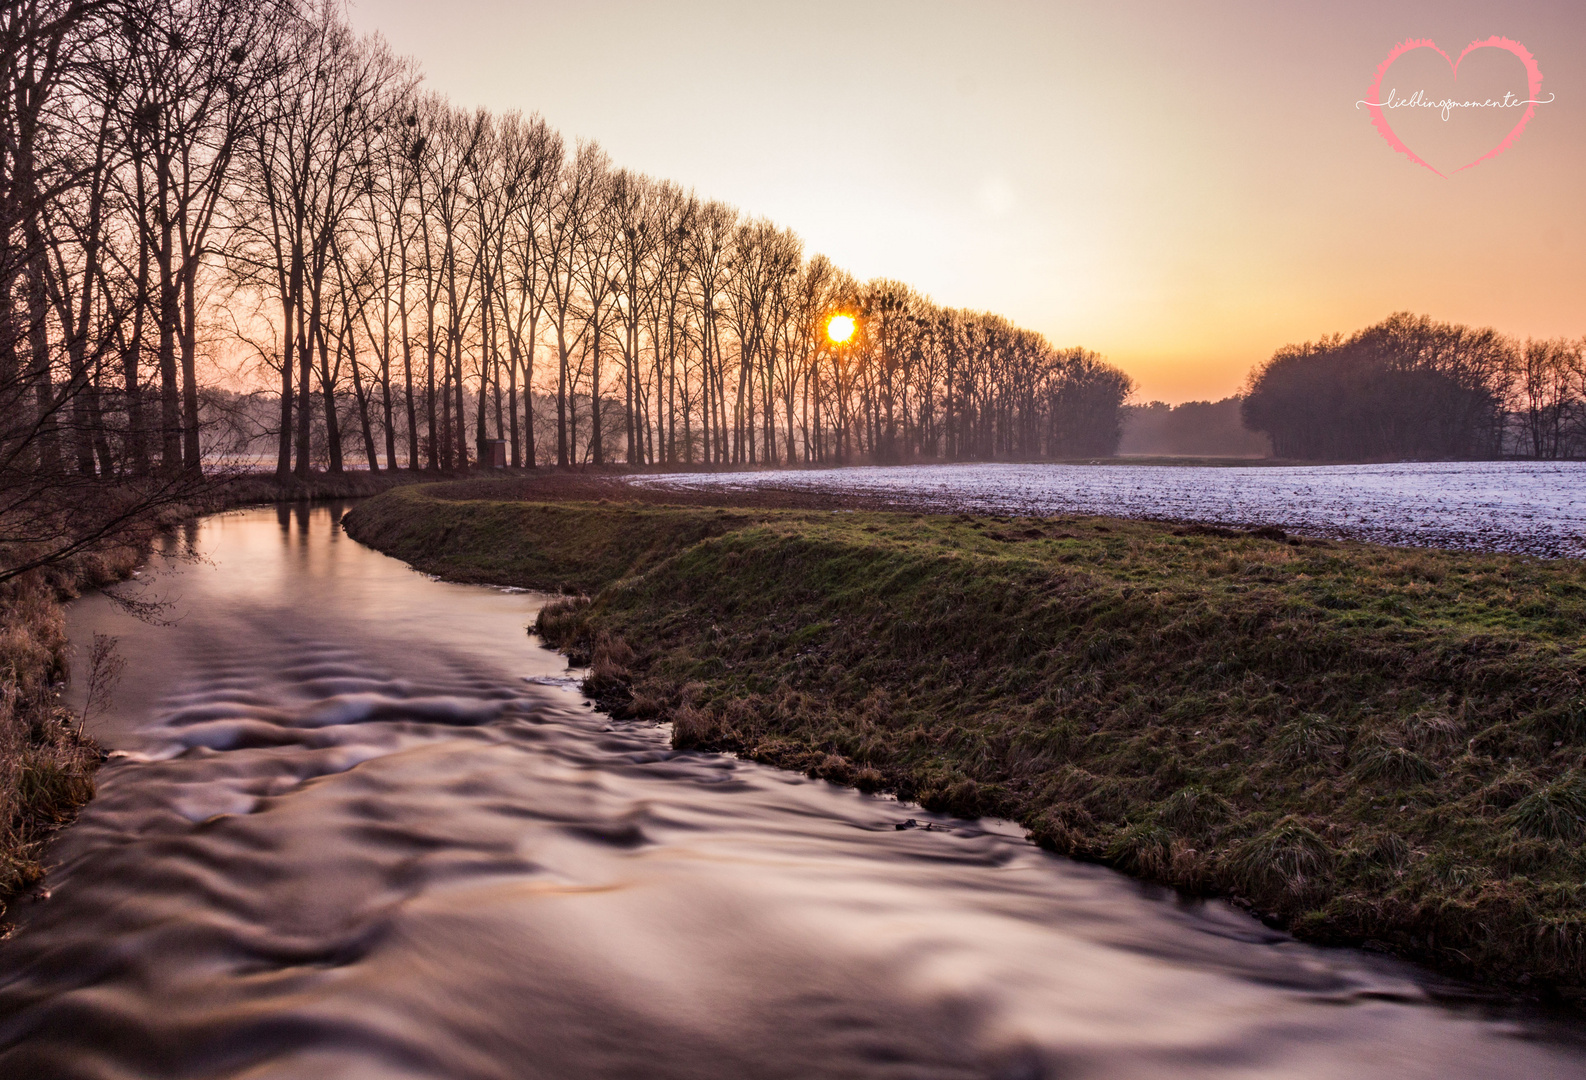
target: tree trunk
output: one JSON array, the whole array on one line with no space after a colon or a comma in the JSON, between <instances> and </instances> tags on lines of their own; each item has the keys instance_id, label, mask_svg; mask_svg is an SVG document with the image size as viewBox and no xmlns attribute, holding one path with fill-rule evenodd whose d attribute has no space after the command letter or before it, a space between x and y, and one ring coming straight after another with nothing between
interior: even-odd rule
<instances>
[{"instance_id":1,"label":"tree trunk","mask_svg":"<svg viewBox=\"0 0 1586 1080\"><path fill-rule=\"evenodd\" d=\"M328 328L321 323L319 334L320 372L319 376L324 400L327 447L330 473L340 475L344 470L343 453L338 411L335 394L336 378L329 365Z\"/></svg>"},{"instance_id":2,"label":"tree trunk","mask_svg":"<svg viewBox=\"0 0 1586 1080\"><path fill-rule=\"evenodd\" d=\"M356 404L358 408L369 471L373 474L380 471L376 445L371 426L367 396L364 391L356 355L356 346L350 321L345 332L345 341L352 373ZM392 465L392 459L388 457L388 465ZM338 356L342 350L339 342Z\"/></svg>"},{"instance_id":3,"label":"tree trunk","mask_svg":"<svg viewBox=\"0 0 1586 1080\"><path fill-rule=\"evenodd\" d=\"M276 476L283 481L292 471L292 429L294 405L293 348L295 336L294 313L291 303L289 299L283 301L285 324L281 370L282 380L280 399L280 429L278 439L278 458Z\"/></svg>"},{"instance_id":4,"label":"tree trunk","mask_svg":"<svg viewBox=\"0 0 1586 1080\"><path fill-rule=\"evenodd\" d=\"M515 340L510 343L510 355L508 367L508 390L507 413L509 420L511 466L516 469L522 466L517 390L517 374L520 361L518 345Z\"/></svg>"},{"instance_id":5,"label":"tree trunk","mask_svg":"<svg viewBox=\"0 0 1586 1080\"><path fill-rule=\"evenodd\" d=\"M143 408L143 395L140 370L144 328L148 303L148 282L150 253L146 237L140 228L138 277L135 293L132 331L123 356L123 375L128 411L127 454L130 459L130 467L134 475L145 476L149 473L148 441Z\"/></svg>"},{"instance_id":6,"label":"tree trunk","mask_svg":"<svg viewBox=\"0 0 1586 1080\"><path fill-rule=\"evenodd\" d=\"M557 388L557 463L559 468L567 468L569 464L569 452L567 427L568 419L567 412L568 352L563 325L559 322L556 329L559 361Z\"/></svg>"},{"instance_id":7,"label":"tree trunk","mask_svg":"<svg viewBox=\"0 0 1586 1080\"><path fill-rule=\"evenodd\" d=\"M306 320L303 311L299 308L299 331L297 343L298 367L296 448L297 458L295 473L301 479L308 478L311 466L312 350L318 335L319 311L317 298L311 301Z\"/></svg>"},{"instance_id":8,"label":"tree trunk","mask_svg":"<svg viewBox=\"0 0 1586 1080\"><path fill-rule=\"evenodd\" d=\"M591 449L594 464L598 467L603 464L603 446L600 408L601 352L601 333L598 321L598 305L597 303L596 319L593 329L594 338L593 349L591 391Z\"/></svg>"},{"instance_id":9,"label":"tree trunk","mask_svg":"<svg viewBox=\"0 0 1586 1080\"><path fill-rule=\"evenodd\" d=\"M525 467L532 469L537 467L537 452L536 448L532 385L537 334L537 315L529 319L528 349L525 358L523 387L524 417Z\"/></svg>"},{"instance_id":10,"label":"tree trunk","mask_svg":"<svg viewBox=\"0 0 1586 1080\"><path fill-rule=\"evenodd\" d=\"M201 475L202 469L198 405L196 386L196 282L197 256L186 258L182 276L184 326L181 334L182 362L183 461L185 471L193 476Z\"/></svg>"},{"instance_id":11,"label":"tree trunk","mask_svg":"<svg viewBox=\"0 0 1586 1080\"><path fill-rule=\"evenodd\" d=\"M173 223L169 214L165 211L169 190L168 171L163 163L157 166L158 188L155 208L161 223L161 234L156 256L159 279L159 363L161 379L162 471L167 477L180 472L182 449L176 347L176 333L179 320L179 284L175 279L172 263Z\"/></svg>"},{"instance_id":12,"label":"tree trunk","mask_svg":"<svg viewBox=\"0 0 1586 1080\"><path fill-rule=\"evenodd\" d=\"M464 394L462 352L459 341L455 359L456 427L456 466L459 471L465 471L468 467L468 453L466 439L466 424L464 402Z\"/></svg>"}]
</instances>

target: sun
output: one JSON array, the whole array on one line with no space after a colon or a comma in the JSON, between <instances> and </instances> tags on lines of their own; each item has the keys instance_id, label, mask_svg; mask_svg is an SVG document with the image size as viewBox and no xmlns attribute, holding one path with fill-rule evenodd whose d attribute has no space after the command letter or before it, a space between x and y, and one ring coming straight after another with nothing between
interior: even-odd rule
<instances>
[{"instance_id":1,"label":"sun","mask_svg":"<svg viewBox=\"0 0 1586 1080\"><path fill-rule=\"evenodd\" d=\"M831 317L828 322L827 331L829 340L836 344L844 344L852 338L856 328L854 317L840 314Z\"/></svg>"}]
</instances>

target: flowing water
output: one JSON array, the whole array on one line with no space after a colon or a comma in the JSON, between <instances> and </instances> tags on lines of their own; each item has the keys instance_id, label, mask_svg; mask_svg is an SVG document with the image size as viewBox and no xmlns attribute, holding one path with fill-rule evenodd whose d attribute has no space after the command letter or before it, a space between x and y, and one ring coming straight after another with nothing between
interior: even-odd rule
<instances>
[{"instance_id":1,"label":"flowing water","mask_svg":"<svg viewBox=\"0 0 1586 1080\"><path fill-rule=\"evenodd\" d=\"M130 593L166 601L161 624L135 621L100 597L72 605L73 638L115 632L129 672L96 734L117 752L100 773L100 796L54 845L48 895L23 903L20 930L0 947L0 1075L7 1078L1048 1077L1586 1077L1586 1051L1563 1018L1482 1000L1378 955L1303 946L1220 903L1187 903L1108 871L1043 854L1003 823L958 821L721 755L672 752L664 728L615 723L588 708L560 659L525 634L539 597L432 581L345 538L330 508L210 517L189 538L202 561L155 561Z\"/></svg>"}]
</instances>

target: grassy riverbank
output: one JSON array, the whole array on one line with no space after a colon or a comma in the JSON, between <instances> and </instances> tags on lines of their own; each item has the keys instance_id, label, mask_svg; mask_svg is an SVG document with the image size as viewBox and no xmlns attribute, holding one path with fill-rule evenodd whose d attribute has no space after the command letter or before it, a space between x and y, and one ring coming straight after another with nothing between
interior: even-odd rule
<instances>
[{"instance_id":1,"label":"grassy riverbank","mask_svg":"<svg viewBox=\"0 0 1586 1080\"><path fill-rule=\"evenodd\" d=\"M88 553L0 585L0 929L4 928L7 905L18 893L40 885L45 873L39 859L44 844L53 829L72 820L94 793L93 775L100 762L99 748L78 733L82 721L62 707L56 694L75 658L79 669L89 658L72 656L65 632L64 601L87 588L123 579L142 558L136 547L115 546Z\"/></svg>"},{"instance_id":2,"label":"grassy riverbank","mask_svg":"<svg viewBox=\"0 0 1586 1080\"><path fill-rule=\"evenodd\" d=\"M447 474L391 470L376 472L360 469L335 473L316 471L303 478L291 475L282 480L272 472L250 472L228 477L215 484L210 497L217 509L272 503L370 497L398 487L422 483L430 483L453 478Z\"/></svg>"},{"instance_id":3,"label":"grassy riverbank","mask_svg":"<svg viewBox=\"0 0 1586 1080\"><path fill-rule=\"evenodd\" d=\"M1197 893L1234 896L1314 941L1371 944L1457 972L1577 994L1586 984L1586 642L1586 568L1577 562L1343 544L1097 518L1011 519L536 500L533 487L481 483L396 490L358 506L346 522L353 537L446 577L588 593L545 612L541 632L563 647L592 657L594 688L622 715L671 719L678 746L718 748L965 815L994 814L1021 821L1043 845Z\"/></svg>"}]
</instances>

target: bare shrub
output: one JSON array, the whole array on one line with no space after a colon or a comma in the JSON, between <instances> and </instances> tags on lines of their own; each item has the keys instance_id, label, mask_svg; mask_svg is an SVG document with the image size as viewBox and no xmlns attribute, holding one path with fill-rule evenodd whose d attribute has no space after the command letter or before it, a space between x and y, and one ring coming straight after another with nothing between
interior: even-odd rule
<instances>
[{"instance_id":1,"label":"bare shrub","mask_svg":"<svg viewBox=\"0 0 1586 1080\"><path fill-rule=\"evenodd\" d=\"M96 632L92 638L89 670L86 677L86 695L77 730L80 736L89 719L108 710L112 703L112 694L126 667L126 660L116 652L117 637Z\"/></svg>"}]
</instances>

